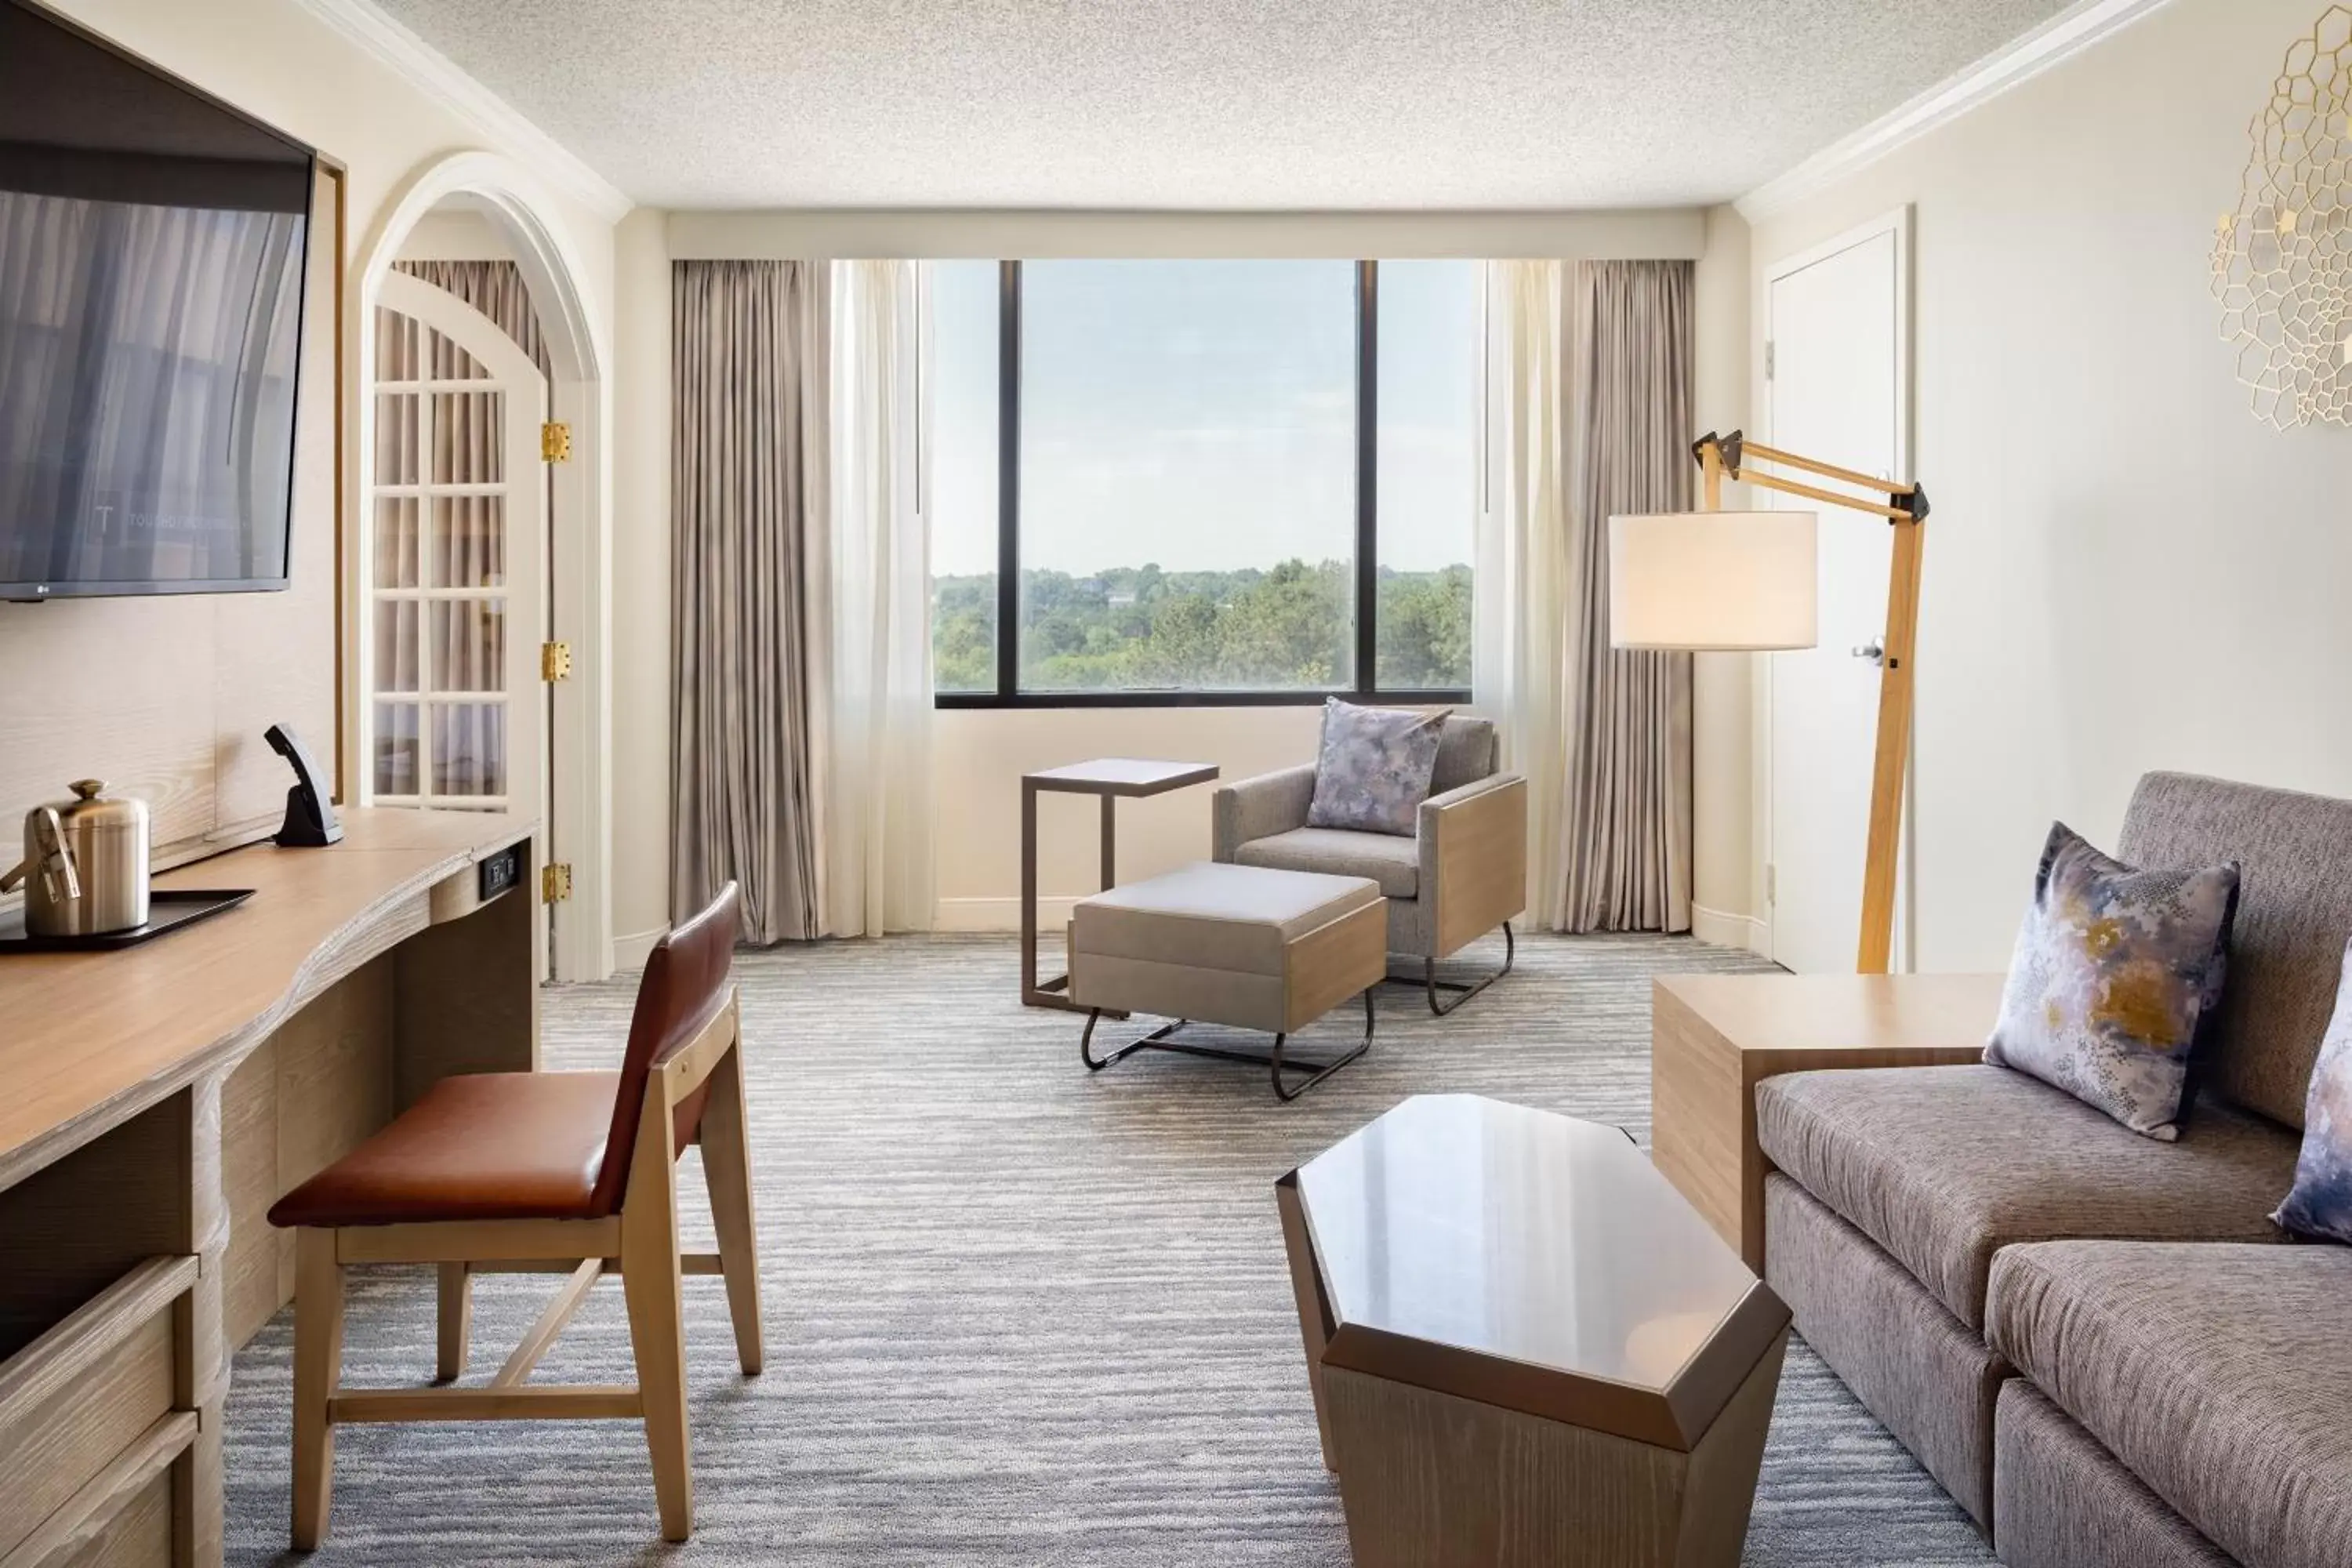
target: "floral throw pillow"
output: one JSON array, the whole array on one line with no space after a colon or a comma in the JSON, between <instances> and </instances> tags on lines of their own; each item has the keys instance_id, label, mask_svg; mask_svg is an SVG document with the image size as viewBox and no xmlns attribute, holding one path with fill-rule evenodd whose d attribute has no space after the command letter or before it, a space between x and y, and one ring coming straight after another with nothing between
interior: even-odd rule
<instances>
[{"instance_id":1,"label":"floral throw pillow","mask_svg":"<svg viewBox=\"0 0 2352 1568\"><path fill-rule=\"evenodd\" d=\"M2348 949L2333 1016L2313 1073L2306 1103L2305 1136L2293 1188L2272 1219L2287 1231L2312 1237L2352 1244L2352 949Z\"/></svg>"},{"instance_id":2,"label":"floral throw pillow","mask_svg":"<svg viewBox=\"0 0 2352 1568\"><path fill-rule=\"evenodd\" d=\"M1419 805L1428 797L1445 713L1426 715L1408 710L1362 707L1330 699L1326 705L1307 826L1406 836L1415 834Z\"/></svg>"},{"instance_id":3,"label":"floral throw pillow","mask_svg":"<svg viewBox=\"0 0 2352 1568\"><path fill-rule=\"evenodd\" d=\"M2038 1077L2144 1135L2168 1142L2177 1138L2198 1030L2219 1003L2241 876L2235 862L2187 871L2137 870L2100 852L2059 823L2052 828L2037 874L2034 895L2015 948L1997 1025L1984 1059Z\"/></svg>"}]
</instances>

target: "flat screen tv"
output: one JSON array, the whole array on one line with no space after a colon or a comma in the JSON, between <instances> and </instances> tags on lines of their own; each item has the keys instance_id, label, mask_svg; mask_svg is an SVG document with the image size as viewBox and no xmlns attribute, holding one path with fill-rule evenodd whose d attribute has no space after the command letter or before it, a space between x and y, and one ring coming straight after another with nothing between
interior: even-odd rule
<instances>
[{"instance_id":1,"label":"flat screen tv","mask_svg":"<svg viewBox=\"0 0 2352 1568\"><path fill-rule=\"evenodd\" d=\"M288 584L297 402L313 153L20 0L0 0L0 599L284 589Z\"/></svg>"}]
</instances>

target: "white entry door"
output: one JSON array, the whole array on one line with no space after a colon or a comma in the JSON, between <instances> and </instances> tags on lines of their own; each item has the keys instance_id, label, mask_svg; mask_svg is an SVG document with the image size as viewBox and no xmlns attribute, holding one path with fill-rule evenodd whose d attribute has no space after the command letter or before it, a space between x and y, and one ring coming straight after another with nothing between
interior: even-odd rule
<instances>
[{"instance_id":1,"label":"white entry door","mask_svg":"<svg viewBox=\"0 0 2352 1568\"><path fill-rule=\"evenodd\" d=\"M1856 968L1880 670L1867 652L1883 639L1892 551L1889 524L1859 512L1820 507L1819 644L1813 649L1770 654L1768 897L1771 957L1798 973L1851 973ZM1766 443L1784 450L1889 479L1907 470L1907 211L1790 261L1768 278ZM1908 968L1899 882L1895 967ZM1758 504L1809 508L1814 503L1757 491Z\"/></svg>"},{"instance_id":2,"label":"white entry door","mask_svg":"<svg viewBox=\"0 0 2352 1568\"><path fill-rule=\"evenodd\" d=\"M547 409L547 382L528 353L486 316L441 289L396 270L383 278L377 299L373 449L365 501L372 536L361 567L369 618L361 647L366 805L504 812L546 817L546 721L540 664L547 608L545 548L548 487L540 447Z\"/></svg>"}]
</instances>

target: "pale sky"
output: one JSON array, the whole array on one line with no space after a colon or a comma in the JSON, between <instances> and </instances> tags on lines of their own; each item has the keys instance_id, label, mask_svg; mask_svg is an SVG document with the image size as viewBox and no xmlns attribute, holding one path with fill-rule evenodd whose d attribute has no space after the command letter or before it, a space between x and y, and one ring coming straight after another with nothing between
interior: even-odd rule
<instances>
[{"instance_id":1,"label":"pale sky","mask_svg":"<svg viewBox=\"0 0 2352 1568\"><path fill-rule=\"evenodd\" d=\"M1172 572L1351 558L1354 531L1354 264L1349 261L1053 261L1024 265L1022 510L1024 565L1085 574L1153 562ZM1383 564L1424 571L1470 560L1483 329L1476 261L1412 261L1381 266L1379 489ZM997 263L982 261L935 264L934 571L945 576L987 573L996 565Z\"/></svg>"}]
</instances>

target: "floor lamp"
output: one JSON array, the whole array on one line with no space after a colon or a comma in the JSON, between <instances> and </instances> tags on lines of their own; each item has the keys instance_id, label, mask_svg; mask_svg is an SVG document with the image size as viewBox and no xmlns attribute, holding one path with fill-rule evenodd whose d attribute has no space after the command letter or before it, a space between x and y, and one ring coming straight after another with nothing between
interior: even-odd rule
<instances>
[{"instance_id":1,"label":"floor lamp","mask_svg":"<svg viewBox=\"0 0 2352 1568\"><path fill-rule=\"evenodd\" d=\"M1912 721L1921 554L1928 501L1924 489L1751 443L1737 431L1721 437L1710 431L1691 448L1703 471L1704 511L1610 518L1610 603L1612 646L1628 649L1773 650L1812 647L1818 644L1816 513L1789 510L1732 512L1720 509L1726 479L1885 519L1895 530L1887 608L1880 660L1881 681L1857 961L1859 973L1885 973L1890 961L1902 805ZM1753 469L1758 461L1857 487L1857 496Z\"/></svg>"}]
</instances>

